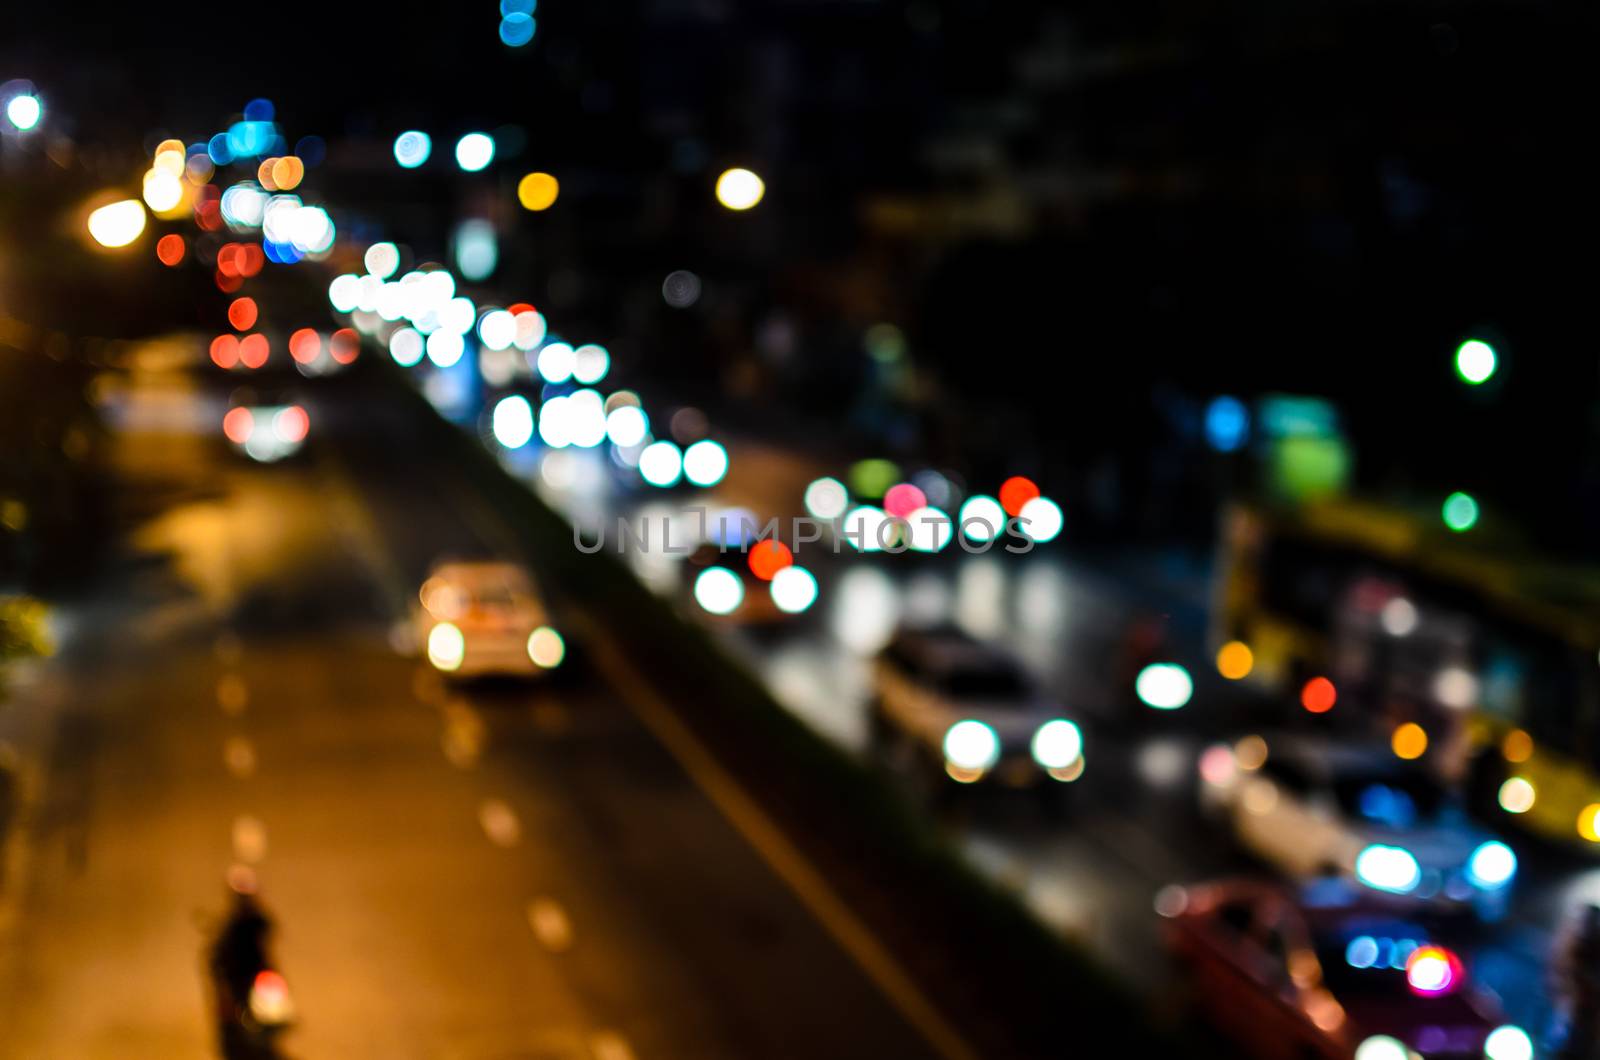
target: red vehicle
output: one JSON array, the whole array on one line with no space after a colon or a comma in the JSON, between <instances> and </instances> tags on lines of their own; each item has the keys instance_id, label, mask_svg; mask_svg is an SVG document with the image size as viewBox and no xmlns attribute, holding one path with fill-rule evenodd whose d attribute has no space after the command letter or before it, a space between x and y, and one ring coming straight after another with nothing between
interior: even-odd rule
<instances>
[{"instance_id":1,"label":"red vehicle","mask_svg":"<svg viewBox=\"0 0 1600 1060\"><path fill-rule=\"evenodd\" d=\"M1505 1023L1494 999L1472 987L1460 957L1432 938L1427 927L1404 910L1334 881L1312 886L1298 897L1272 883L1238 879L1173 890L1162 897L1161 910L1169 919L1166 938L1205 1017L1237 1041L1249 1055L1276 1060L1398 1060L1458 1058L1528 1060L1535 1055L1531 1039L1521 1028Z\"/></svg>"}]
</instances>

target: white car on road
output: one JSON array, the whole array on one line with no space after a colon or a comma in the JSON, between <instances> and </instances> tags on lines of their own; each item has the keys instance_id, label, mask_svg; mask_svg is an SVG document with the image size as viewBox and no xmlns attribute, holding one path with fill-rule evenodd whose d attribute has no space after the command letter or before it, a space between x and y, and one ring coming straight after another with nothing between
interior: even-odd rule
<instances>
[{"instance_id":1,"label":"white car on road","mask_svg":"<svg viewBox=\"0 0 1600 1060\"><path fill-rule=\"evenodd\" d=\"M1027 787L1042 783L1075 781L1084 770L1083 735L1077 724L1063 716L1058 705L1043 696L1018 662L1007 653L953 629L901 630L879 655L874 666L872 720L875 735L882 743L892 739L910 746L952 780L968 785L988 778L1010 787Z\"/></svg>"},{"instance_id":2,"label":"white car on road","mask_svg":"<svg viewBox=\"0 0 1600 1060\"><path fill-rule=\"evenodd\" d=\"M549 623L547 612L530 573L519 565L502 561L445 562L436 566L421 588L415 624L423 653L435 669L450 676L532 676L559 667L566 653L562 637Z\"/></svg>"}]
</instances>

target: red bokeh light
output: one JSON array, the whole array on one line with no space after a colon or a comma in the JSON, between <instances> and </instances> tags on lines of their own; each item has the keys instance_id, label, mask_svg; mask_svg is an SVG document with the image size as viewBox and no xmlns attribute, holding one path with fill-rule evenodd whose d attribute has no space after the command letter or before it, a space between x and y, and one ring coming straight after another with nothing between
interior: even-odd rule
<instances>
[{"instance_id":1,"label":"red bokeh light","mask_svg":"<svg viewBox=\"0 0 1600 1060\"><path fill-rule=\"evenodd\" d=\"M156 243L156 254L161 263L170 267L176 266L184 259L186 252L186 245L182 235L173 233L162 236Z\"/></svg>"},{"instance_id":2,"label":"red bokeh light","mask_svg":"<svg viewBox=\"0 0 1600 1060\"><path fill-rule=\"evenodd\" d=\"M243 279L235 275L230 276L224 273L219 269L215 275L217 287L224 293L234 293L242 286Z\"/></svg>"},{"instance_id":3,"label":"red bokeh light","mask_svg":"<svg viewBox=\"0 0 1600 1060\"><path fill-rule=\"evenodd\" d=\"M883 508L889 515L903 519L907 518L914 512L928 504L925 493L917 487L908 483L900 483L890 488L886 493L883 500Z\"/></svg>"},{"instance_id":4,"label":"red bokeh light","mask_svg":"<svg viewBox=\"0 0 1600 1060\"><path fill-rule=\"evenodd\" d=\"M230 370L238 366L240 359L240 342L233 334L222 334L213 339L210 345L210 358L218 367Z\"/></svg>"},{"instance_id":5,"label":"red bokeh light","mask_svg":"<svg viewBox=\"0 0 1600 1060\"><path fill-rule=\"evenodd\" d=\"M268 341L265 336L259 333L253 333L243 337L239 343L239 355L241 363L247 368L256 369L262 367L268 359L270 348Z\"/></svg>"},{"instance_id":6,"label":"red bokeh light","mask_svg":"<svg viewBox=\"0 0 1600 1060\"><path fill-rule=\"evenodd\" d=\"M223 418L223 431L228 440L237 445L244 445L250 437L254 426L252 414L247 408L237 407L230 410Z\"/></svg>"},{"instance_id":7,"label":"red bokeh light","mask_svg":"<svg viewBox=\"0 0 1600 1060\"><path fill-rule=\"evenodd\" d=\"M237 331L247 331L257 323L258 311L255 301L248 297L241 297L233 301L229 306L227 314L230 323Z\"/></svg>"},{"instance_id":8,"label":"red bokeh light","mask_svg":"<svg viewBox=\"0 0 1600 1060\"><path fill-rule=\"evenodd\" d=\"M319 333L311 328L303 328L294 332L289 338L288 345L290 353L294 360L301 364L310 365L322 351L322 339Z\"/></svg>"},{"instance_id":9,"label":"red bokeh light","mask_svg":"<svg viewBox=\"0 0 1600 1060\"><path fill-rule=\"evenodd\" d=\"M1041 495L1039 487L1032 480L1019 476L1014 476L1003 483L998 492L998 498L1004 510L1011 516L1016 517L1020 516L1023 508L1027 503Z\"/></svg>"},{"instance_id":10,"label":"red bokeh light","mask_svg":"<svg viewBox=\"0 0 1600 1060\"><path fill-rule=\"evenodd\" d=\"M360 349L360 338L355 330L348 328L342 328L333 333L329 341L329 353L338 364L347 365L353 363L359 355Z\"/></svg>"},{"instance_id":11,"label":"red bokeh light","mask_svg":"<svg viewBox=\"0 0 1600 1060\"><path fill-rule=\"evenodd\" d=\"M765 581L770 581L778 571L793 564L793 556L791 550L781 542L769 539L757 542L750 550L747 561L750 569L755 576Z\"/></svg>"},{"instance_id":12,"label":"red bokeh light","mask_svg":"<svg viewBox=\"0 0 1600 1060\"><path fill-rule=\"evenodd\" d=\"M1337 694L1334 684L1326 677L1319 676L1311 679L1304 686L1301 693L1301 703L1306 710L1312 713L1325 713L1332 709L1336 702Z\"/></svg>"}]
</instances>

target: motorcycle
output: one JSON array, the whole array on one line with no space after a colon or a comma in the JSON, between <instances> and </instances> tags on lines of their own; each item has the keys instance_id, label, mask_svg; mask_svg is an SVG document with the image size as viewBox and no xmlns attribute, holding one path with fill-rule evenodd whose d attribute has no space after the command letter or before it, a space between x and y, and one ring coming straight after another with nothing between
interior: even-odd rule
<instances>
[{"instance_id":1,"label":"motorcycle","mask_svg":"<svg viewBox=\"0 0 1600 1060\"><path fill-rule=\"evenodd\" d=\"M221 1055L229 1060L281 1060L276 1041L292 1023L295 1008L285 978L272 964L267 943L273 924L251 892L236 890L233 907L209 948L207 964L215 1005Z\"/></svg>"}]
</instances>

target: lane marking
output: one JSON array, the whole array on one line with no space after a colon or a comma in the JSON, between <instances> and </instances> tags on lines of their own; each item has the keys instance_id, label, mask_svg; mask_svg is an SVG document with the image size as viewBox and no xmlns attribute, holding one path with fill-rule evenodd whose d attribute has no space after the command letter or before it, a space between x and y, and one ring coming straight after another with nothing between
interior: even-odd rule
<instances>
[{"instance_id":1,"label":"lane marking","mask_svg":"<svg viewBox=\"0 0 1600 1060\"><path fill-rule=\"evenodd\" d=\"M528 922L535 936L547 950L558 953L566 951L572 945L573 933L570 919L561 905L550 898L537 898L529 903L527 909Z\"/></svg>"},{"instance_id":2,"label":"lane marking","mask_svg":"<svg viewBox=\"0 0 1600 1060\"><path fill-rule=\"evenodd\" d=\"M635 714L735 828L916 1031L946 1060L978 1060L979 1054L919 988L913 978L762 809L679 718L661 696L641 678L608 634L584 618L585 642L601 662L600 672L622 692Z\"/></svg>"},{"instance_id":3,"label":"lane marking","mask_svg":"<svg viewBox=\"0 0 1600 1060\"><path fill-rule=\"evenodd\" d=\"M628 1042L620 1033L612 1030L602 1030L591 1033L588 1040L589 1050L595 1060L635 1060L635 1054Z\"/></svg>"},{"instance_id":4,"label":"lane marking","mask_svg":"<svg viewBox=\"0 0 1600 1060\"><path fill-rule=\"evenodd\" d=\"M441 733L441 748L447 760L453 765L462 769L469 769L476 765L486 741L486 727L477 713L462 700L453 699L446 702L441 709L445 726Z\"/></svg>"},{"instance_id":5,"label":"lane marking","mask_svg":"<svg viewBox=\"0 0 1600 1060\"><path fill-rule=\"evenodd\" d=\"M480 806L478 815L480 824L489 840L499 846L507 848L517 845L521 838L521 826L516 814L505 801L495 798L491 798L484 801Z\"/></svg>"},{"instance_id":6,"label":"lane marking","mask_svg":"<svg viewBox=\"0 0 1600 1060\"><path fill-rule=\"evenodd\" d=\"M247 779L255 773L257 760L253 744L247 738L234 736L224 741L223 758L225 766L232 775L240 779Z\"/></svg>"},{"instance_id":7,"label":"lane marking","mask_svg":"<svg viewBox=\"0 0 1600 1060\"><path fill-rule=\"evenodd\" d=\"M248 705L249 697L248 688L243 679L236 673L227 673L219 679L216 689L216 696L220 709L230 717L236 717L244 713Z\"/></svg>"},{"instance_id":8,"label":"lane marking","mask_svg":"<svg viewBox=\"0 0 1600 1060\"><path fill-rule=\"evenodd\" d=\"M412 681L412 692L415 699L424 705L437 706L444 700L446 693L443 679L438 672L430 667L419 666L414 671Z\"/></svg>"},{"instance_id":9,"label":"lane marking","mask_svg":"<svg viewBox=\"0 0 1600 1060\"><path fill-rule=\"evenodd\" d=\"M213 653L217 661L228 667L237 666L242 657L243 646L241 640L237 634L230 630L224 630L217 635L213 644Z\"/></svg>"},{"instance_id":10,"label":"lane marking","mask_svg":"<svg viewBox=\"0 0 1600 1060\"><path fill-rule=\"evenodd\" d=\"M265 825L260 819L249 815L242 815L234 819L232 827L232 843L235 857L239 862L251 865L260 863L267 854L267 838Z\"/></svg>"}]
</instances>

